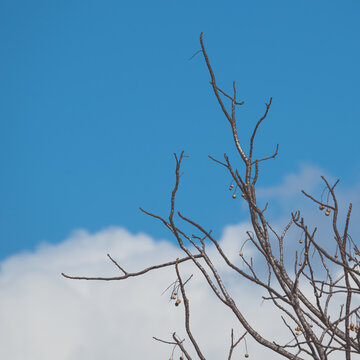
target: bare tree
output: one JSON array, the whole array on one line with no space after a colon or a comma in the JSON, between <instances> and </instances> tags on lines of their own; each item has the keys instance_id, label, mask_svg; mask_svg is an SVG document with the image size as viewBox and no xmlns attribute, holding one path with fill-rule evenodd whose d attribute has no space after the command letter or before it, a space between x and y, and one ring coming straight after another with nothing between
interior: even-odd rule
<instances>
[{"instance_id":1,"label":"bare tree","mask_svg":"<svg viewBox=\"0 0 360 360\"><path fill-rule=\"evenodd\" d=\"M247 259L240 249L240 256L246 268L246 272L231 262L210 230L206 229L198 223L177 212L180 219L189 224L202 235L189 235L175 223L175 201L180 181L180 167L185 156L183 151L179 156L174 154L176 162L175 183L171 196L171 207L168 219L140 208L142 212L162 222L175 237L179 246L184 253L184 257L149 267L137 272L129 273L108 254L109 258L123 274L119 277L91 277L62 275L68 279L113 281L141 275L152 270L174 266L177 274L177 281L171 285L171 299L176 300L175 305L183 301L185 316L185 328L192 347L199 359L205 360L206 349L202 349L191 329L189 300L185 287L187 281L183 280L179 270L179 264L190 261L200 270L204 278L216 296L233 314L244 329L244 334L236 341L231 329L231 344L228 355L228 360L232 358L234 348L248 335L263 346L288 359L302 359L310 357L314 359L330 359L333 354L343 353L347 360L351 359L352 354L360 354L359 309L354 303L358 302L360 293L359 250L348 232L352 203L349 204L344 227L341 231L338 225L339 207L335 192L337 181L331 186L323 176L324 187L328 195L326 201L317 199L303 190L301 192L321 210L325 210L325 215L330 216L334 242L321 246L316 236L317 228L311 229L305 222L299 211L292 213L288 223L281 233L275 231L266 218L265 213L268 203L262 210L258 205L256 197L256 186L259 174L259 163L277 157L278 145L272 155L259 159L253 159L254 140L258 129L267 116L272 102L271 98L266 104L264 113L257 122L250 139L248 154L239 140L236 118L236 108L244 104L237 99L235 81L232 94L228 94L218 87L203 41L203 33L200 37L201 51L210 74L212 88L224 115L230 125L235 146L240 157L241 169L236 169L230 162L228 157L225 153L223 162L208 156L214 161L224 167L233 180L229 190L238 188L247 204L253 230L247 232L248 239L253 245L266 265L267 272L256 272L252 258ZM232 271L260 287L269 295L263 297L281 311L283 324L288 330L292 340L285 344L277 343L260 335L261 329L254 328L249 321L246 314L237 306L206 249L206 243L213 243L222 259ZM288 268L284 261L284 242L291 226L299 228L303 234L301 239L302 249L300 253L296 252L294 267ZM174 332L171 340L154 339L179 348L182 354L181 359L192 359L183 341ZM337 298L344 303L337 308L338 312L330 311L330 302ZM313 291L313 299L304 294L302 283L310 284ZM229 111L226 102L231 102ZM342 275L335 278L334 273Z\"/></svg>"}]
</instances>

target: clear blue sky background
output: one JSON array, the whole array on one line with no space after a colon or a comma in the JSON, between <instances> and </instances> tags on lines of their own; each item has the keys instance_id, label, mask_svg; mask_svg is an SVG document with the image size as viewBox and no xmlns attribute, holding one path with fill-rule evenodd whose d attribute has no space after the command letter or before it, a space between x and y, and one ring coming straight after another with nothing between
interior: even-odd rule
<instances>
[{"instance_id":1,"label":"clear blue sky background","mask_svg":"<svg viewBox=\"0 0 360 360\"><path fill-rule=\"evenodd\" d=\"M80 228L96 231L111 225L121 225L133 232L144 231L158 238L169 237L166 228L137 211L139 206L165 216L169 209L169 195L174 182L174 162L172 153L184 149L191 157L185 161L179 200L183 212L219 233L225 225L241 221L240 203L233 201L227 189L230 181L225 171L207 158L208 153L220 159L225 151L234 157L230 129L217 104L209 84L209 76L201 54L189 61L189 57L200 48L199 37L201 31L220 86L230 92L233 79L237 82L239 95L245 102L238 115L240 137L246 144L251 130L264 111L264 104L273 96L273 107L256 140L256 154L260 157L271 154L279 142L279 157L261 168L260 186L277 185L286 174L298 171L301 162L317 165L350 186L360 181L359 144L359 63L359 1L310 0L208 1L122 1L62 0L30 1L2 0L0 7L0 259L19 251L33 249L40 241L61 242L73 229Z\"/></svg>"}]
</instances>

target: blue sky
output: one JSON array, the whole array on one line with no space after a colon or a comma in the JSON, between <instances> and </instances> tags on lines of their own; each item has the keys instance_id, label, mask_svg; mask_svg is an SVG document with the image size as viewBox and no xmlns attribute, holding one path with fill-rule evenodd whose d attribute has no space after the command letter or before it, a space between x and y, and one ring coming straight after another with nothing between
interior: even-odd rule
<instances>
[{"instance_id":1,"label":"blue sky","mask_svg":"<svg viewBox=\"0 0 360 360\"><path fill-rule=\"evenodd\" d=\"M0 69L0 167L0 258L25 250L32 250L40 242L59 243L76 228L98 231L112 225L124 226L131 232L145 231L156 238L169 237L165 228L137 211L140 206L166 216L169 208L169 196L174 180L174 153L183 150L191 157L184 162L184 174L179 195L179 205L187 215L214 229L218 235L227 224L237 223L245 213L228 192L229 176L207 158L208 153L220 159L225 151L238 161L232 145L230 129L216 102L209 84L209 76L200 53L189 62L189 57L200 48L199 35L201 31L220 86L228 92L234 79L237 83L238 93L245 102L238 115L240 137L246 145L250 132L269 98L273 96L273 106L257 137L256 153L259 157L270 154L280 144L278 158L261 167L261 186L276 186L286 174L298 171L301 163L312 164L341 179L342 185L349 186L358 183L360 176L358 155L359 109L355 104L359 94L358 1L155 1L46 1L2 1L0 7L1 64Z\"/></svg>"}]
</instances>

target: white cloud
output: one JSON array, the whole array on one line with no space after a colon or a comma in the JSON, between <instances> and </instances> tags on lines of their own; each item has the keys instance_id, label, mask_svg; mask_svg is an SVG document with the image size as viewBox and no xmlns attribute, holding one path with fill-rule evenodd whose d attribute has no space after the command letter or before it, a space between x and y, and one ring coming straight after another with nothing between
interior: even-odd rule
<instances>
[{"instance_id":1,"label":"white cloud","mask_svg":"<svg viewBox=\"0 0 360 360\"><path fill-rule=\"evenodd\" d=\"M262 188L258 188L257 193L258 197L267 198L285 198L287 199L299 195L301 190L305 190L307 192L311 192L316 189L320 185L324 185L323 181L320 176L324 176L330 183L334 180L333 177L326 174L323 170L318 167L314 165L302 163L300 165L300 169L299 173L291 173L285 176L282 182L278 185L270 187Z\"/></svg>"},{"instance_id":2,"label":"white cloud","mask_svg":"<svg viewBox=\"0 0 360 360\"><path fill-rule=\"evenodd\" d=\"M169 293L160 296L162 292L176 277L174 269L168 268L120 282L96 282L68 280L59 276L62 271L70 274L112 276L118 273L116 267L105 257L108 251L128 271L135 271L152 264L174 259L182 254L173 245L164 241L156 242L144 234L133 235L120 228L110 228L94 234L82 230L74 233L63 242L57 245L42 244L34 253L17 254L1 263L0 282L0 335L2 342L0 349L0 358L16 360L40 360L45 359L60 360L112 358L116 356L123 358L169 358L172 348L154 341L152 335L169 340L171 332L176 331L180 336L185 334L183 323L183 307L169 303ZM188 288L192 311L192 327L209 359L223 357L227 352L230 336L230 323L238 335L240 330L229 311L226 312L190 264L180 264L184 280L193 272L195 278L189 283ZM228 253L236 252L238 240L242 227L231 227L226 230L222 245ZM251 297L244 302L251 308ZM209 245L209 253L215 253ZM245 284L239 280L239 284L245 288Z\"/></svg>"},{"instance_id":3,"label":"white cloud","mask_svg":"<svg viewBox=\"0 0 360 360\"><path fill-rule=\"evenodd\" d=\"M185 335L182 304L177 308L169 300L169 293L160 296L164 289L176 279L174 267L167 268L122 281L104 282L67 280L60 276L61 271L73 275L100 276L114 276L121 274L106 256L108 252L129 272L140 270L148 266L172 260L184 255L169 241L155 241L146 234L131 234L123 228L112 227L93 234L80 229L58 245L41 244L35 252L18 254L7 259L0 264L0 336L2 343L0 350L0 358L12 360L76 360L80 359L93 360L114 358L133 359L169 359L173 347L153 341L152 335L170 341L172 332L176 331L181 337ZM231 312L220 303L191 263L184 263L179 266L185 280L192 272L194 277L187 286L191 309L191 325L194 333L208 360L227 358L231 326L237 336L243 332ZM260 333L280 342L288 341L289 336L273 306L267 303L261 304L261 297L265 293L239 276L230 275L229 269L217 255L213 245L207 244L208 252L231 290L234 299L249 320ZM224 251L237 266L243 267L239 253L240 245L247 239L246 230L251 229L247 223L225 227L220 243ZM299 184L311 189L315 188L309 179L316 170L303 168L300 176L287 178L284 183L285 197ZM248 350L252 358L276 358L273 353L255 343L251 338L247 337ZM305 210L305 214L313 214L311 219L325 226L329 225L323 214L310 207ZM243 252L257 260L253 245L247 243ZM234 358L243 357L245 350L243 342L235 352ZM297 244L297 234L292 234L289 239L293 249ZM274 188L270 194L282 195L280 188ZM187 348L194 354L190 342L186 340ZM360 205L359 196L355 197L355 205ZM312 297L312 290L308 289L308 297ZM349 191L345 194L353 195L355 191ZM274 226L279 227L281 217ZM345 197L344 193L340 193L340 198Z\"/></svg>"}]
</instances>

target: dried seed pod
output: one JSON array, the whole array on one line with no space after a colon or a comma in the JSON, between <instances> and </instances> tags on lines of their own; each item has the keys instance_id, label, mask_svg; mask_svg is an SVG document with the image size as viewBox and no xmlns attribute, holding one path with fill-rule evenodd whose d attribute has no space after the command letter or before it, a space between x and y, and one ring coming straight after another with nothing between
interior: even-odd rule
<instances>
[{"instance_id":1,"label":"dried seed pod","mask_svg":"<svg viewBox=\"0 0 360 360\"><path fill-rule=\"evenodd\" d=\"M245 358L248 358L249 356L249 354L247 352L245 355Z\"/></svg>"},{"instance_id":2,"label":"dried seed pod","mask_svg":"<svg viewBox=\"0 0 360 360\"><path fill-rule=\"evenodd\" d=\"M229 190L232 190L233 189L233 185L230 185Z\"/></svg>"},{"instance_id":3,"label":"dried seed pod","mask_svg":"<svg viewBox=\"0 0 360 360\"><path fill-rule=\"evenodd\" d=\"M234 194L231 196L235 199L236 198L236 194Z\"/></svg>"},{"instance_id":4,"label":"dried seed pod","mask_svg":"<svg viewBox=\"0 0 360 360\"><path fill-rule=\"evenodd\" d=\"M319 208L321 210L322 210L326 207L324 205L320 205Z\"/></svg>"},{"instance_id":5,"label":"dried seed pod","mask_svg":"<svg viewBox=\"0 0 360 360\"><path fill-rule=\"evenodd\" d=\"M178 298L175 303L175 306L178 306L181 302L180 298L179 300Z\"/></svg>"},{"instance_id":6,"label":"dried seed pod","mask_svg":"<svg viewBox=\"0 0 360 360\"><path fill-rule=\"evenodd\" d=\"M329 208L328 208L325 213L326 216L329 216L331 211Z\"/></svg>"},{"instance_id":7,"label":"dried seed pod","mask_svg":"<svg viewBox=\"0 0 360 360\"><path fill-rule=\"evenodd\" d=\"M303 265L301 264L303 263L299 262L299 266Z\"/></svg>"},{"instance_id":8,"label":"dried seed pod","mask_svg":"<svg viewBox=\"0 0 360 360\"><path fill-rule=\"evenodd\" d=\"M303 241L301 238L299 241L300 244L304 242Z\"/></svg>"},{"instance_id":9,"label":"dried seed pod","mask_svg":"<svg viewBox=\"0 0 360 360\"><path fill-rule=\"evenodd\" d=\"M243 192L241 195L244 199L245 195Z\"/></svg>"}]
</instances>

